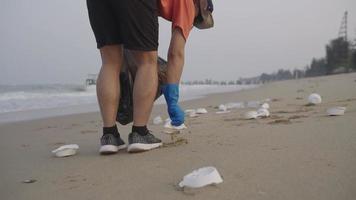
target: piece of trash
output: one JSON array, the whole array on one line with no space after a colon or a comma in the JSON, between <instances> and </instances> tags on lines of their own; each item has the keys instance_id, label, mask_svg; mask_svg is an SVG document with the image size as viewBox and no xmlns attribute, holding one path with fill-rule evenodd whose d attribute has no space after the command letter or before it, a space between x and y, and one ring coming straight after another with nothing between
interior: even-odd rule
<instances>
[{"instance_id":1,"label":"piece of trash","mask_svg":"<svg viewBox=\"0 0 356 200\"><path fill-rule=\"evenodd\" d=\"M170 118L168 122L166 119L166 122L164 126L164 128L178 130L182 130L187 128L185 124L184 123L179 126L175 126L171 124L171 121Z\"/></svg>"},{"instance_id":2,"label":"piece of trash","mask_svg":"<svg viewBox=\"0 0 356 200\"><path fill-rule=\"evenodd\" d=\"M21 182L24 183L33 183L38 181L34 179L27 179Z\"/></svg>"},{"instance_id":3,"label":"piece of trash","mask_svg":"<svg viewBox=\"0 0 356 200\"><path fill-rule=\"evenodd\" d=\"M209 112L204 108L199 108L196 110L196 114L206 114Z\"/></svg>"},{"instance_id":4,"label":"piece of trash","mask_svg":"<svg viewBox=\"0 0 356 200\"><path fill-rule=\"evenodd\" d=\"M269 117L270 115L270 111L269 113L268 109L264 108L259 108L261 109L257 110L257 113L258 117Z\"/></svg>"},{"instance_id":5,"label":"piece of trash","mask_svg":"<svg viewBox=\"0 0 356 200\"><path fill-rule=\"evenodd\" d=\"M247 103L247 107L250 108L258 108L259 107L261 103L258 101L248 101Z\"/></svg>"},{"instance_id":6,"label":"piece of trash","mask_svg":"<svg viewBox=\"0 0 356 200\"><path fill-rule=\"evenodd\" d=\"M71 144L69 145L64 145L52 151L53 155L54 153L56 157L66 157L70 156L75 155L77 151L79 148L80 147L76 144Z\"/></svg>"},{"instance_id":7,"label":"piece of trash","mask_svg":"<svg viewBox=\"0 0 356 200\"><path fill-rule=\"evenodd\" d=\"M190 117L193 118L193 117L197 117L199 115L197 115L195 110L193 109L187 109L189 110L185 110L185 114Z\"/></svg>"},{"instance_id":8,"label":"piece of trash","mask_svg":"<svg viewBox=\"0 0 356 200\"><path fill-rule=\"evenodd\" d=\"M345 111L346 111L346 107L333 107L328 109L327 108L327 112L329 116L340 116L344 115Z\"/></svg>"},{"instance_id":9,"label":"piece of trash","mask_svg":"<svg viewBox=\"0 0 356 200\"><path fill-rule=\"evenodd\" d=\"M184 176L182 181L179 183L179 187L184 188L182 187L194 188L198 188L203 187L209 185L222 183L224 181L215 167L204 167L202 168L198 169Z\"/></svg>"},{"instance_id":10,"label":"piece of trash","mask_svg":"<svg viewBox=\"0 0 356 200\"><path fill-rule=\"evenodd\" d=\"M267 103L263 103L261 106L261 108L268 109L270 108L270 105Z\"/></svg>"},{"instance_id":11,"label":"piece of trash","mask_svg":"<svg viewBox=\"0 0 356 200\"><path fill-rule=\"evenodd\" d=\"M218 109L220 110L218 111L227 111L227 107L223 104L219 105Z\"/></svg>"},{"instance_id":12,"label":"piece of trash","mask_svg":"<svg viewBox=\"0 0 356 200\"><path fill-rule=\"evenodd\" d=\"M226 114L232 112L229 110L225 110L227 111L217 111L216 114Z\"/></svg>"},{"instance_id":13,"label":"piece of trash","mask_svg":"<svg viewBox=\"0 0 356 200\"><path fill-rule=\"evenodd\" d=\"M314 93L310 95L309 94L308 100L309 104L316 105L316 104L320 104L322 101L321 96L319 94L315 93Z\"/></svg>"},{"instance_id":14,"label":"piece of trash","mask_svg":"<svg viewBox=\"0 0 356 200\"><path fill-rule=\"evenodd\" d=\"M162 123L163 123L163 118L162 120L161 116L158 116L153 119L153 124L158 125Z\"/></svg>"},{"instance_id":15,"label":"piece of trash","mask_svg":"<svg viewBox=\"0 0 356 200\"><path fill-rule=\"evenodd\" d=\"M245 113L244 114L243 116L245 120L246 118L247 120L252 119L256 119L258 117L258 113L255 111L249 111Z\"/></svg>"},{"instance_id":16,"label":"piece of trash","mask_svg":"<svg viewBox=\"0 0 356 200\"><path fill-rule=\"evenodd\" d=\"M226 105L227 109L235 109L244 108L245 107L243 102L235 102L237 103L230 102L232 103L227 103Z\"/></svg>"}]
</instances>

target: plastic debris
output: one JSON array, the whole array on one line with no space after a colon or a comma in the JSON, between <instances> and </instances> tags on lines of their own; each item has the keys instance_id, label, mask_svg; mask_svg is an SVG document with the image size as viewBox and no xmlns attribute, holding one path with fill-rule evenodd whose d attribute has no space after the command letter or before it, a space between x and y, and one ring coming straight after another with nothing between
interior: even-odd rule
<instances>
[{"instance_id":1,"label":"plastic debris","mask_svg":"<svg viewBox=\"0 0 356 200\"><path fill-rule=\"evenodd\" d=\"M253 119L257 119L258 115L259 116L257 112L255 111L249 111L243 114L245 115L243 115L244 119L248 119L246 120Z\"/></svg>"},{"instance_id":2,"label":"plastic debris","mask_svg":"<svg viewBox=\"0 0 356 200\"><path fill-rule=\"evenodd\" d=\"M195 110L193 109L187 109L189 110L185 110L185 114L190 117L193 118L193 117L197 117L199 115L197 115Z\"/></svg>"},{"instance_id":3,"label":"plastic debris","mask_svg":"<svg viewBox=\"0 0 356 200\"><path fill-rule=\"evenodd\" d=\"M70 156L75 155L77 151L79 148L80 147L76 144L72 144L68 145L64 145L52 151L53 154L57 157L66 157Z\"/></svg>"},{"instance_id":4,"label":"plastic debris","mask_svg":"<svg viewBox=\"0 0 356 200\"><path fill-rule=\"evenodd\" d=\"M257 110L257 113L258 117L269 117L270 115L270 111L269 113L268 109L264 108L259 108L261 109Z\"/></svg>"},{"instance_id":5,"label":"plastic debris","mask_svg":"<svg viewBox=\"0 0 356 200\"><path fill-rule=\"evenodd\" d=\"M179 183L179 187L184 188L182 187L195 188L199 188L210 185L214 184L218 184L223 182L223 180L219 173L215 167L204 167L199 169L198 169L184 176L182 181Z\"/></svg>"},{"instance_id":6,"label":"plastic debris","mask_svg":"<svg viewBox=\"0 0 356 200\"><path fill-rule=\"evenodd\" d=\"M345 111L346 111L346 107L333 107L328 109L327 110L327 114L330 116L340 116L344 115Z\"/></svg>"},{"instance_id":7,"label":"plastic debris","mask_svg":"<svg viewBox=\"0 0 356 200\"><path fill-rule=\"evenodd\" d=\"M320 95L316 93L312 93L314 94L309 95L308 100L309 104L316 105L316 104L320 104L322 101L322 99Z\"/></svg>"},{"instance_id":8,"label":"plastic debris","mask_svg":"<svg viewBox=\"0 0 356 200\"><path fill-rule=\"evenodd\" d=\"M269 109L270 107L271 106L267 103L263 103L260 108Z\"/></svg>"},{"instance_id":9,"label":"plastic debris","mask_svg":"<svg viewBox=\"0 0 356 200\"><path fill-rule=\"evenodd\" d=\"M153 119L153 124L158 125L163 123L163 118L162 120L161 116L158 116Z\"/></svg>"},{"instance_id":10,"label":"plastic debris","mask_svg":"<svg viewBox=\"0 0 356 200\"><path fill-rule=\"evenodd\" d=\"M229 110L225 110L227 111L217 111L216 114L226 114L232 112Z\"/></svg>"},{"instance_id":11,"label":"plastic debris","mask_svg":"<svg viewBox=\"0 0 356 200\"><path fill-rule=\"evenodd\" d=\"M244 108L245 107L243 102L235 102L237 103L230 102L232 103L227 103L226 105L227 109L237 109Z\"/></svg>"},{"instance_id":12,"label":"plastic debris","mask_svg":"<svg viewBox=\"0 0 356 200\"><path fill-rule=\"evenodd\" d=\"M222 104L220 105L219 105L218 109L221 111L227 111L227 107L223 104Z\"/></svg>"},{"instance_id":13,"label":"plastic debris","mask_svg":"<svg viewBox=\"0 0 356 200\"><path fill-rule=\"evenodd\" d=\"M22 182L22 183L26 183L26 184L30 183L34 183L38 181L34 179L27 179L23 181Z\"/></svg>"},{"instance_id":14,"label":"plastic debris","mask_svg":"<svg viewBox=\"0 0 356 200\"><path fill-rule=\"evenodd\" d=\"M199 108L196 110L196 114L206 114L209 112L204 108Z\"/></svg>"}]
</instances>

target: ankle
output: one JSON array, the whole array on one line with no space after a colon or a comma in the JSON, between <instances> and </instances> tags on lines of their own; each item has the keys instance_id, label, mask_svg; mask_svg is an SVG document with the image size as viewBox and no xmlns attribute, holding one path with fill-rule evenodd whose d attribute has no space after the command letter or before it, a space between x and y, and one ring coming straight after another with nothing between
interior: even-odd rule
<instances>
[{"instance_id":1,"label":"ankle","mask_svg":"<svg viewBox=\"0 0 356 200\"><path fill-rule=\"evenodd\" d=\"M144 126L137 126L133 125L132 128L132 132L136 132L140 135L142 136L147 135L149 131L148 130L146 125Z\"/></svg>"}]
</instances>

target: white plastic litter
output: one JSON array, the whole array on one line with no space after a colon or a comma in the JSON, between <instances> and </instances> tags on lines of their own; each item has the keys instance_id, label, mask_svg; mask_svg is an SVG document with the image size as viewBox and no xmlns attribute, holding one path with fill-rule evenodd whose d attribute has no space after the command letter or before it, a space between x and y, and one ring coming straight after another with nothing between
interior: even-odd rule
<instances>
[{"instance_id":1,"label":"white plastic litter","mask_svg":"<svg viewBox=\"0 0 356 200\"><path fill-rule=\"evenodd\" d=\"M328 109L327 110L327 114L330 116L340 116L344 115L345 111L346 111L346 107L333 107Z\"/></svg>"},{"instance_id":2,"label":"white plastic litter","mask_svg":"<svg viewBox=\"0 0 356 200\"><path fill-rule=\"evenodd\" d=\"M270 108L270 105L267 103L263 103L261 106L261 108L268 109Z\"/></svg>"},{"instance_id":3,"label":"white plastic litter","mask_svg":"<svg viewBox=\"0 0 356 200\"><path fill-rule=\"evenodd\" d=\"M196 114L206 114L209 112L204 108L199 108L196 110Z\"/></svg>"},{"instance_id":4,"label":"white plastic litter","mask_svg":"<svg viewBox=\"0 0 356 200\"><path fill-rule=\"evenodd\" d=\"M259 108L261 109L257 110L257 113L258 117L269 117L270 115L270 111L269 113L268 109L264 108Z\"/></svg>"},{"instance_id":5,"label":"white plastic litter","mask_svg":"<svg viewBox=\"0 0 356 200\"><path fill-rule=\"evenodd\" d=\"M71 144L69 145L64 145L52 151L53 154L57 157L65 157L75 155L77 151L79 148L80 147L76 144Z\"/></svg>"},{"instance_id":6,"label":"white plastic litter","mask_svg":"<svg viewBox=\"0 0 356 200\"><path fill-rule=\"evenodd\" d=\"M182 130L187 128L185 124L184 123L179 126L174 126L171 124L171 120L169 118L168 122L167 119L164 126L164 128L178 130Z\"/></svg>"},{"instance_id":7,"label":"white plastic litter","mask_svg":"<svg viewBox=\"0 0 356 200\"><path fill-rule=\"evenodd\" d=\"M229 110L225 110L227 111L217 111L216 114L226 114L232 112Z\"/></svg>"},{"instance_id":8,"label":"white plastic litter","mask_svg":"<svg viewBox=\"0 0 356 200\"><path fill-rule=\"evenodd\" d=\"M223 180L219 173L215 167L205 167L198 169L184 176L182 181L179 183L179 187L199 188L202 187L213 184L218 184L223 182Z\"/></svg>"},{"instance_id":9,"label":"white plastic litter","mask_svg":"<svg viewBox=\"0 0 356 200\"><path fill-rule=\"evenodd\" d=\"M322 102L322 99L320 95L316 93L312 93L314 94L309 95L308 100L309 103L314 105L319 104Z\"/></svg>"},{"instance_id":10,"label":"white plastic litter","mask_svg":"<svg viewBox=\"0 0 356 200\"><path fill-rule=\"evenodd\" d=\"M234 102L236 103L230 102L232 103L227 103L226 105L227 109L235 109L244 108L245 107L243 102Z\"/></svg>"},{"instance_id":11,"label":"white plastic litter","mask_svg":"<svg viewBox=\"0 0 356 200\"><path fill-rule=\"evenodd\" d=\"M199 115L197 115L195 110L193 109L187 109L189 110L185 110L185 114L190 117L193 118L193 117L197 117Z\"/></svg>"},{"instance_id":12,"label":"white plastic litter","mask_svg":"<svg viewBox=\"0 0 356 200\"><path fill-rule=\"evenodd\" d=\"M153 124L158 125L163 123L163 118L162 120L161 116L158 116L153 119Z\"/></svg>"},{"instance_id":13,"label":"white plastic litter","mask_svg":"<svg viewBox=\"0 0 356 200\"><path fill-rule=\"evenodd\" d=\"M218 109L220 110L218 111L227 111L227 107L223 104L219 105Z\"/></svg>"},{"instance_id":14,"label":"white plastic litter","mask_svg":"<svg viewBox=\"0 0 356 200\"><path fill-rule=\"evenodd\" d=\"M244 113L243 117L245 118L243 119L255 119L259 116L257 112L255 111L249 111L245 113Z\"/></svg>"}]
</instances>

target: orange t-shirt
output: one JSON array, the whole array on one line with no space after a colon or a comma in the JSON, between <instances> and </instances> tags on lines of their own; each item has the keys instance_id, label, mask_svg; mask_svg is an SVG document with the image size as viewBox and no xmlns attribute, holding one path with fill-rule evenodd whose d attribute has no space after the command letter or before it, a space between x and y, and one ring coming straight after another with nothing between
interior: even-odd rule
<instances>
[{"instance_id":1,"label":"orange t-shirt","mask_svg":"<svg viewBox=\"0 0 356 200\"><path fill-rule=\"evenodd\" d=\"M179 27L182 31L184 37L187 41L187 39L191 30L192 29L195 16L195 9L194 0L158 0L159 11L159 15L163 18L167 20L172 22L172 28Z\"/></svg>"}]
</instances>

